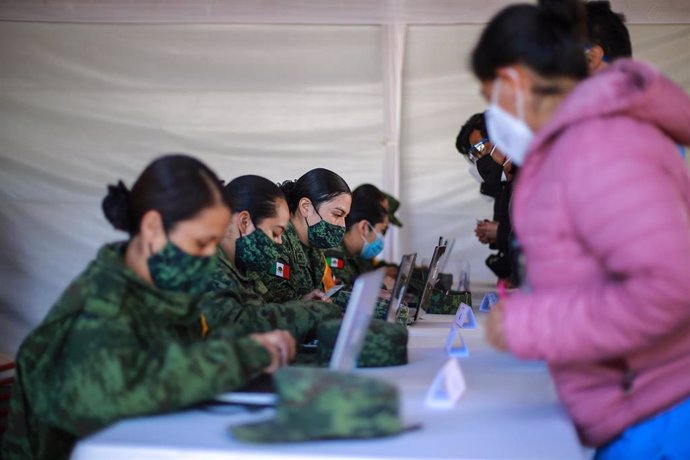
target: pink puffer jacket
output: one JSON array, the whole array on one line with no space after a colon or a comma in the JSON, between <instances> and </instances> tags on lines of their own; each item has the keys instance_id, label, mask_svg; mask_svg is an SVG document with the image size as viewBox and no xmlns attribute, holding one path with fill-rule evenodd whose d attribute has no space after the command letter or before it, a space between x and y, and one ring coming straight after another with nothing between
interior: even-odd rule
<instances>
[{"instance_id":1,"label":"pink puffer jacket","mask_svg":"<svg viewBox=\"0 0 690 460\"><path fill-rule=\"evenodd\" d=\"M524 250L530 292L512 294L505 304L505 330L510 350L521 358L547 360L560 396L586 444L598 447L615 437L627 427L690 397L690 175L675 143L690 145L690 99L688 94L647 64L626 60L579 84L546 127L536 135L517 182L512 205L514 227Z\"/></svg>"}]
</instances>

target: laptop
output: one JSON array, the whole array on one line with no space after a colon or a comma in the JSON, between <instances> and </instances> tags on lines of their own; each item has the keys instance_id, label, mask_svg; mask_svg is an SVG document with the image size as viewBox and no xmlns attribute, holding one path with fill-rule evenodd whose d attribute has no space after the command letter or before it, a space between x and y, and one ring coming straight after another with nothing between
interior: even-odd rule
<instances>
[{"instance_id":1,"label":"laptop","mask_svg":"<svg viewBox=\"0 0 690 460\"><path fill-rule=\"evenodd\" d=\"M407 290L413 271L417 253L404 255L398 268L398 272L395 283L391 292L390 302L388 306L387 321L390 322L395 322L397 318L397 315Z\"/></svg>"},{"instance_id":2,"label":"laptop","mask_svg":"<svg viewBox=\"0 0 690 460\"><path fill-rule=\"evenodd\" d=\"M444 242L442 238L439 241L439 245L435 246L431 261L429 267L425 284L416 309L412 318L412 325L418 320L421 311L425 309L430 297L432 290L436 283L438 278L441 258L445 252L447 241Z\"/></svg>"},{"instance_id":3,"label":"laptop","mask_svg":"<svg viewBox=\"0 0 690 460\"><path fill-rule=\"evenodd\" d=\"M446 250L441 262L440 266L439 273L445 273L445 269L452 253L453 251L456 240L453 238L448 246L448 249Z\"/></svg>"},{"instance_id":4,"label":"laptop","mask_svg":"<svg viewBox=\"0 0 690 460\"><path fill-rule=\"evenodd\" d=\"M330 370L342 372L350 372L355 369L357 358L362 348L369 323L373 315L376 302L386 269L382 268L357 277L355 282L335 344L334 349L329 365ZM277 404L277 397L271 376L264 374L251 382L245 387L235 391L216 396L215 401L226 403L269 406Z\"/></svg>"}]
</instances>

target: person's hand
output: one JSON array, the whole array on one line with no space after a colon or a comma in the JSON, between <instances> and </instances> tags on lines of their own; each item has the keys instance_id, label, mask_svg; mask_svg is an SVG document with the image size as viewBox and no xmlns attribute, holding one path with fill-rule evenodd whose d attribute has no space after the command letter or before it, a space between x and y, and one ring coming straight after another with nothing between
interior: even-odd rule
<instances>
[{"instance_id":1,"label":"person's hand","mask_svg":"<svg viewBox=\"0 0 690 460\"><path fill-rule=\"evenodd\" d=\"M495 243L497 238L497 234L499 223L494 221L483 221L478 224L475 230L475 233L481 243L486 244Z\"/></svg>"},{"instance_id":2,"label":"person's hand","mask_svg":"<svg viewBox=\"0 0 690 460\"><path fill-rule=\"evenodd\" d=\"M502 351L508 351L508 347L503 326L504 316L504 306L503 301L500 301L492 307L486 324L485 333L486 340L494 347Z\"/></svg>"},{"instance_id":3,"label":"person's hand","mask_svg":"<svg viewBox=\"0 0 690 460\"><path fill-rule=\"evenodd\" d=\"M391 296L391 292L388 290L381 289L379 293L378 297L385 300L390 300Z\"/></svg>"},{"instance_id":4,"label":"person's hand","mask_svg":"<svg viewBox=\"0 0 690 460\"><path fill-rule=\"evenodd\" d=\"M268 374L274 373L279 368L288 364L294 357L296 353L296 342L292 335L288 332L283 330L274 330L267 333L253 334L248 337L257 342L267 350L271 358L271 364L262 371Z\"/></svg>"},{"instance_id":5,"label":"person's hand","mask_svg":"<svg viewBox=\"0 0 690 460\"><path fill-rule=\"evenodd\" d=\"M392 290L395 284L395 279L391 277L386 275L383 280L383 284L385 288L389 291Z\"/></svg>"},{"instance_id":6,"label":"person's hand","mask_svg":"<svg viewBox=\"0 0 690 460\"><path fill-rule=\"evenodd\" d=\"M328 297L326 295L323 291L316 289L303 296L301 299L306 301L311 300L317 300L325 302L331 302L331 299Z\"/></svg>"}]
</instances>

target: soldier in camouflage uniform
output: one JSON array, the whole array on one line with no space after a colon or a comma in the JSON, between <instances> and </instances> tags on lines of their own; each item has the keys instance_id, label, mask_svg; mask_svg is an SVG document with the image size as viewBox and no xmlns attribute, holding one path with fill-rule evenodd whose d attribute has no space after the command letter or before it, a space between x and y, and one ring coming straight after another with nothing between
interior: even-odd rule
<instances>
[{"instance_id":1,"label":"soldier in camouflage uniform","mask_svg":"<svg viewBox=\"0 0 690 460\"><path fill-rule=\"evenodd\" d=\"M205 247L200 241L213 241L220 238L229 220L229 211L220 199L220 184L214 173L197 160L181 155L161 157L146 168L130 192L121 184L111 188L103 204L104 212L115 228L131 233L129 242L106 245L84 272L72 282L39 326L25 339L18 352L8 426L3 440L2 457L6 460L66 460L77 440L123 418L177 410L241 386L264 371L271 372L295 354L295 343L288 333L281 331L242 337L229 327L209 331L197 304L198 294L204 289L213 267L214 242Z\"/></svg>"},{"instance_id":2,"label":"soldier in camouflage uniform","mask_svg":"<svg viewBox=\"0 0 690 460\"><path fill-rule=\"evenodd\" d=\"M362 184L353 191L353 202L360 197L366 198L377 202L383 207L387 214L389 224L398 227L402 228L402 223L395 214L399 208L400 204L398 200L391 195L383 192L375 186L371 184ZM382 267L388 267L387 275L394 277L397 275L397 265L381 260L373 258L367 259L358 254L355 258L357 267L360 274Z\"/></svg>"},{"instance_id":3,"label":"soldier in camouflage uniform","mask_svg":"<svg viewBox=\"0 0 690 460\"><path fill-rule=\"evenodd\" d=\"M315 290L328 290L334 283L330 267L326 267L326 261L322 250L337 246L342 240L345 229L345 217L350 210L351 198L349 187L340 176L326 169L318 168L308 172L296 181L286 181L281 186L287 200L291 216L290 221L283 235L283 243L279 249L279 254L266 270L257 270L250 267L247 272L250 278L261 281L268 290L262 297L268 302L283 302L313 296ZM317 293L317 298L323 295Z\"/></svg>"},{"instance_id":4,"label":"soldier in camouflage uniform","mask_svg":"<svg viewBox=\"0 0 690 460\"><path fill-rule=\"evenodd\" d=\"M326 259L337 282L351 287L356 278L362 273L357 261L358 257L367 260L371 260L383 250L384 244L384 236L388 227L388 219L385 209L368 196L360 195L354 195L350 212L346 218L346 231L342 243L336 247L324 250Z\"/></svg>"},{"instance_id":5,"label":"soldier in camouflage uniform","mask_svg":"<svg viewBox=\"0 0 690 460\"><path fill-rule=\"evenodd\" d=\"M319 301L291 301L284 303L267 303L263 298L269 296L269 290L260 279L248 277L238 264L265 272L279 254L284 230L289 220L289 211L282 191L273 182L258 176L248 175L236 178L225 186L223 192L232 209L231 222L217 249L218 264L212 278L210 292L205 295L200 307L206 316L210 326L230 324L247 333L266 331L278 328L290 331L299 343L314 339L316 327L324 320L342 317L342 310L332 303Z\"/></svg>"}]
</instances>

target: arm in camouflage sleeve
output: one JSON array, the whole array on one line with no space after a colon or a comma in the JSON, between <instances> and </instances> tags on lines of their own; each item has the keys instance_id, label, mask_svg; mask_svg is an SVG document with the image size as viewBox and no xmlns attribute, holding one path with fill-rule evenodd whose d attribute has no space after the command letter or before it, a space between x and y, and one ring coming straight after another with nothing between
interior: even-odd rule
<instances>
[{"instance_id":1,"label":"arm in camouflage sleeve","mask_svg":"<svg viewBox=\"0 0 690 460\"><path fill-rule=\"evenodd\" d=\"M219 291L205 296L200 305L209 322L209 326L212 330L216 327L231 326L239 334L247 334L259 332L266 332L276 329L288 330L299 343L309 340L315 336L316 327L324 320L342 318L342 309L331 303L316 301L293 301L281 304L277 303L242 302L237 298L235 293L228 291Z\"/></svg>"},{"instance_id":2,"label":"arm in camouflage sleeve","mask_svg":"<svg viewBox=\"0 0 690 460\"><path fill-rule=\"evenodd\" d=\"M32 397L36 413L48 423L81 437L122 418L176 410L241 386L257 375L270 364L270 356L263 347L248 337L238 339L225 332L187 345L167 337L143 337L128 322L109 317L80 317L59 355L60 362L47 363L43 372L39 369L34 379L45 383L35 385L36 393Z\"/></svg>"}]
</instances>

